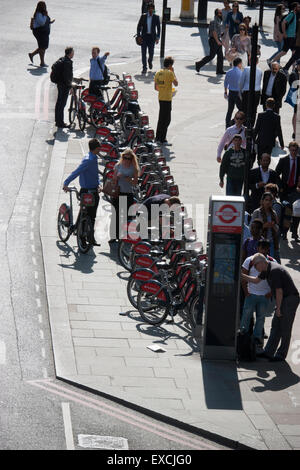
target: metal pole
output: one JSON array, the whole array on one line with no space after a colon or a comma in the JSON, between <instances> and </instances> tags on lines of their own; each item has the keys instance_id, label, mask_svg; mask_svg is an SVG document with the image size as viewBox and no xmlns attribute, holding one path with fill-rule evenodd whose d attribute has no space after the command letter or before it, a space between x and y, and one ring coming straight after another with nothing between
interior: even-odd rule
<instances>
[{"instance_id":1,"label":"metal pole","mask_svg":"<svg viewBox=\"0 0 300 470\"><path fill-rule=\"evenodd\" d=\"M197 16L198 20L207 20L207 8L208 0L198 0L198 12Z\"/></svg>"},{"instance_id":2,"label":"metal pole","mask_svg":"<svg viewBox=\"0 0 300 470\"><path fill-rule=\"evenodd\" d=\"M247 110L246 121L247 128L246 131L246 139L247 143L246 148L246 160L244 178L244 195L246 204L249 196L249 173L251 166L252 142L253 127L255 118L254 114L255 110L255 90L256 68L257 54L258 32L258 27L256 22L252 29L251 56L250 75L250 79Z\"/></svg>"},{"instance_id":3,"label":"metal pole","mask_svg":"<svg viewBox=\"0 0 300 470\"><path fill-rule=\"evenodd\" d=\"M164 58L165 52L165 45L166 29L166 25L165 16L164 11L165 13L165 8L167 8L167 1L169 0L163 0L162 15L162 26L160 50L160 57L163 58Z\"/></svg>"},{"instance_id":4,"label":"metal pole","mask_svg":"<svg viewBox=\"0 0 300 470\"><path fill-rule=\"evenodd\" d=\"M262 28L263 24L263 20L264 4L264 0L260 0L260 4L259 21L259 27Z\"/></svg>"}]
</instances>

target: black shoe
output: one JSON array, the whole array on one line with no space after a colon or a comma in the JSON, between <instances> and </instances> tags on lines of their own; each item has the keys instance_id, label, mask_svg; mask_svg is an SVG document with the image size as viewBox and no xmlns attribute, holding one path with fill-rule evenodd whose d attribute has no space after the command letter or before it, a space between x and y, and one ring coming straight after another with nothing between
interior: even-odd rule
<instances>
[{"instance_id":1,"label":"black shoe","mask_svg":"<svg viewBox=\"0 0 300 470\"><path fill-rule=\"evenodd\" d=\"M33 54L29 53L28 54L29 58L31 62L32 64L33 62Z\"/></svg>"},{"instance_id":2,"label":"black shoe","mask_svg":"<svg viewBox=\"0 0 300 470\"><path fill-rule=\"evenodd\" d=\"M279 356L275 356L271 358L268 360L271 362L281 362L285 361L285 359Z\"/></svg>"},{"instance_id":3,"label":"black shoe","mask_svg":"<svg viewBox=\"0 0 300 470\"><path fill-rule=\"evenodd\" d=\"M259 338L255 337L257 338L254 338L254 341L257 345L262 346L263 346L263 340Z\"/></svg>"},{"instance_id":4,"label":"black shoe","mask_svg":"<svg viewBox=\"0 0 300 470\"><path fill-rule=\"evenodd\" d=\"M260 353L257 353L256 355L257 357L262 358L270 359L270 355L269 357L264 351Z\"/></svg>"},{"instance_id":5,"label":"black shoe","mask_svg":"<svg viewBox=\"0 0 300 470\"><path fill-rule=\"evenodd\" d=\"M296 234L298 233L292 233L291 238L298 241L299 239L298 235Z\"/></svg>"},{"instance_id":6,"label":"black shoe","mask_svg":"<svg viewBox=\"0 0 300 470\"><path fill-rule=\"evenodd\" d=\"M147 69L143 69L141 73L144 74L148 73L147 72Z\"/></svg>"},{"instance_id":7,"label":"black shoe","mask_svg":"<svg viewBox=\"0 0 300 470\"><path fill-rule=\"evenodd\" d=\"M65 123L61 123L63 124L57 124L55 125L59 128L68 128L71 126Z\"/></svg>"},{"instance_id":8,"label":"black shoe","mask_svg":"<svg viewBox=\"0 0 300 470\"><path fill-rule=\"evenodd\" d=\"M148 61L149 69L152 70L153 66L152 62Z\"/></svg>"},{"instance_id":9,"label":"black shoe","mask_svg":"<svg viewBox=\"0 0 300 470\"><path fill-rule=\"evenodd\" d=\"M216 72L216 75L223 75L227 73L224 71L220 71L222 72Z\"/></svg>"},{"instance_id":10,"label":"black shoe","mask_svg":"<svg viewBox=\"0 0 300 470\"><path fill-rule=\"evenodd\" d=\"M197 62L196 61L195 66L196 72L199 73L200 69L199 63Z\"/></svg>"},{"instance_id":11,"label":"black shoe","mask_svg":"<svg viewBox=\"0 0 300 470\"><path fill-rule=\"evenodd\" d=\"M295 139L295 133L292 134L292 139Z\"/></svg>"},{"instance_id":12,"label":"black shoe","mask_svg":"<svg viewBox=\"0 0 300 470\"><path fill-rule=\"evenodd\" d=\"M93 246L101 246L100 242L99 244L94 238L91 243L92 243Z\"/></svg>"}]
</instances>

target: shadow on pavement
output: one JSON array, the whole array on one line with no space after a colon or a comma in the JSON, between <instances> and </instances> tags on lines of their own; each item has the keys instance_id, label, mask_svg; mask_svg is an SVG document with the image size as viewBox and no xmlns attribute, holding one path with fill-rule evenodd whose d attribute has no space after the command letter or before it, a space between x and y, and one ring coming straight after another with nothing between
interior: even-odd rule
<instances>
[{"instance_id":1,"label":"shadow on pavement","mask_svg":"<svg viewBox=\"0 0 300 470\"><path fill-rule=\"evenodd\" d=\"M291 241L290 244L287 242L282 241L280 247L281 258L285 260L289 260L285 263L285 267L293 269L297 271L300 271L300 264L299 259L294 253L298 251L300 254L300 244L295 241Z\"/></svg>"},{"instance_id":2,"label":"shadow on pavement","mask_svg":"<svg viewBox=\"0 0 300 470\"><path fill-rule=\"evenodd\" d=\"M72 264L65 264L61 263L58 265L64 268L71 269L79 271L83 273L88 274L93 272L92 266L97 263L96 259L96 255L93 249L90 249L87 254L82 254L74 250L69 244L58 241L57 240L56 244L61 253L60 252L60 256L68 259L72 256L76 257Z\"/></svg>"},{"instance_id":3,"label":"shadow on pavement","mask_svg":"<svg viewBox=\"0 0 300 470\"><path fill-rule=\"evenodd\" d=\"M33 75L36 76L40 76L44 74L47 74L48 72L47 68L43 67L35 66L33 65L31 66L36 68L27 68L27 71Z\"/></svg>"},{"instance_id":4,"label":"shadow on pavement","mask_svg":"<svg viewBox=\"0 0 300 470\"><path fill-rule=\"evenodd\" d=\"M210 361L202 359L202 366L203 384L207 409L216 409L239 410L243 409L236 364L229 361Z\"/></svg>"},{"instance_id":5,"label":"shadow on pavement","mask_svg":"<svg viewBox=\"0 0 300 470\"><path fill-rule=\"evenodd\" d=\"M244 383L245 381L254 380L261 383L261 386L255 386L250 389L254 392L259 393L267 391L272 391L274 392L284 390L296 384L300 383L300 377L294 373L288 363L285 361L278 363L273 363L263 361L265 362L257 362L252 364L248 364L244 369L253 370L253 372L257 372L257 375L253 377L248 377L239 381ZM275 373L275 376L268 380L267 380L270 375L269 373L270 371Z\"/></svg>"}]
</instances>

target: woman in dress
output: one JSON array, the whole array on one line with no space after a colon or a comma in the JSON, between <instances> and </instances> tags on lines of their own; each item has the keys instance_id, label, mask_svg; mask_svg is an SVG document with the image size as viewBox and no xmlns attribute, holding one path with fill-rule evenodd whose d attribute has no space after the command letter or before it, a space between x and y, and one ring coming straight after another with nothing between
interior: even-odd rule
<instances>
[{"instance_id":1,"label":"woman in dress","mask_svg":"<svg viewBox=\"0 0 300 470\"><path fill-rule=\"evenodd\" d=\"M36 39L38 44L38 48L33 52L28 54L31 62L33 63L33 59L36 54L39 54L40 58L40 66L44 67L48 66L44 63L45 52L49 45L50 26L55 20L51 20L48 14L46 4L45 2L39 1L37 5L35 12L32 19L32 32Z\"/></svg>"},{"instance_id":2,"label":"woman in dress","mask_svg":"<svg viewBox=\"0 0 300 470\"><path fill-rule=\"evenodd\" d=\"M280 263L279 246L279 239L278 235L279 225L278 219L276 213L273 208L273 195L269 192L265 192L262 197L260 207L254 210L251 220L258 219L262 220L263 224L263 238L270 240L270 256L275 258Z\"/></svg>"},{"instance_id":3,"label":"woman in dress","mask_svg":"<svg viewBox=\"0 0 300 470\"><path fill-rule=\"evenodd\" d=\"M237 53L237 57L241 57L243 64L243 69L247 66L250 61L251 47L251 40L248 35L247 32L247 28L245 24L241 23L239 26L239 34L236 34L232 37L231 48L232 53Z\"/></svg>"},{"instance_id":4,"label":"woman in dress","mask_svg":"<svg viewBox=\"0 0 300 470\"><path fill-rule=\"evenodd\" d=\"M279 25L282 18L285 10L285 6L283 4L279 4L276 9L275 12L274 19L273 38L278 50L267 60L267 63L270 63L275 56L280 52L281 52L283 45L283 34L280 30ZM277 62L280 63L280 57Z\"/></svg>"},{"instance_id":5,"label":"woman in dress","mask_svg":"<svg viewBox=\"0 0 300 470\"><path fill-rule=\"evenodd\" d=\"M229 36L231 40L234 35L239 33L239 27L240 23L242 23L243 19L243 15L239 10L239 6L238 2L234 2L232 7L232 11L228 13L226 21L226 26L228 26L229 30Z\"/></svg>"},{"instance_id":6,"label":"woman in dress","mask_svg":"<svg viewBox=\"0 0 300 470\"><path fill-rule=\"evenodd\" d=\"M122 152L120 161L116 164L113 177L113 181L118 185L120 190L119 197L113 199L113 205L115 209L116 223L115 222L116 230L116 238L119 239L121 234L119 234L119 216L126 224L128 219L128 210L134 203L134 187L137 185L139 173L139 167L136 155L131 148L127 148ZM116 241L113 237L110 241ZM124 197L120 200L121 195Z\"/></svg>"}]
</instances>

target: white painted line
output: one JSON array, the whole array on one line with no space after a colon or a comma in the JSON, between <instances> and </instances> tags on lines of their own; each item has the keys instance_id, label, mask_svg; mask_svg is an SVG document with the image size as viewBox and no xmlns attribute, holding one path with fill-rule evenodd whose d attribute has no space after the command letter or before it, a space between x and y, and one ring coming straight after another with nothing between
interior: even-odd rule
<instances>
[{"instance_id":1,"label":"white painted line","mask_svg":"<svg viewBox=\"0 0 300 470\"><path fill-rule=\"evenodd\" d=\"M37 293L39 292L40 288L41 287L37 284L35 284L35 288Z\"/></svg>"},{"instance_id":2,"label":"white painted line","mask_svg":"<svg viewBox=\"0 0 300 470\"><path fill-rule=\"evenodd\" d=\"M33 245L31 245L31 249L34 254L35 252L35 246Z\"/></svg>"},{"instance_id":3,"label":"white painted line","mask_svg":"<svg viewBox=\"0 0 300 470\"><path fill-rule=\"evenodd\" d=\"M101 449L103 450L107 449L108 450L129 450L128 444L128 440L124 438L120 437L105 436L91 435L84 435L80 434L78 437L78 443L80 447L87 448Z\"/></svg>"},{"instance_id":4,"label":"white painted line","mask_svg":"<svg viewBox=\"0 0 300 470\"><path fill-rule=\"evenodd\" d=\"M33 210L32 210L31 215L32 219L35 215L35 211Z\"/></svg>"},{"instance_id":5,"label":"white painted line","mask_svg":"<svg viewBox=\"0 0 300 470\"><path fill-rule=\"evenodd\" d=\"M70 404L68 403L62 402L62 407L64 426L65 432L66 444L67 450L75 450L73 435L71 419L70 408Z\"/></svg>"},{"instance_id":6,"label":"white painted line","mask_svg":"<svg viewBox=\"0 0 300 470\"><path fill-rule=\"evenodd\" d=\"M45 360L46 356L45 348L41 348L41 349L42 356Z\"/></svg>"},{"instance_id":7,"label":"white painted line","mask_svg":"<svg viewBox=\"0 0 300 470\"><path fill-rule=\"evenodd\" d=\"M37 307L40 308L41 308L41 300L38 298L36 298Z\"/></svg>"},{"instance_id":8,"label":"white painted line","mask_svg":"<svg viewBox=\"0 0 300 470\"><path fill-rule=\"evenodd\" d=\"M43 318L41 314L38 315L38 320L41 325L43 322Z\"/></svg>"},{"instance_id":9,"label":"white painted line","mask_svg":"<svg viewBox=\"0 0 300 470\"><path fill-rule=\"evenodd\" d=\"M38 277L38 272L36 271L34 271L34 277L37 281Z\"/></svg>"},{"instance_id":10,"label":"white painted line","mask_svg":"<svg viewBox=\"0 0 300 470\"><path fill-rule=\"evenodd\" d=\"M47 379L48 377L47 371L44 367L42 370L42 371L44 379Z\"/></svg>"},{"instance_id":11,"label":"white painted line","mask_svg":"<svg viewBox=\"0 0 300 470\"><path fill-rule=\"evenodd\" d=\"M34 240L34 234L31 230L30 235L30 240Z\"/></svg>"},{"instance_id":12,"label":"white painted line","mask_svg":"<svg viewBox=\"0 0 300 470\"><path fill-rule=\"evenodd\" d=\"M0 341L0 365L4 365L6 362L6 345L4 341Z\"/></svg>"},{"instance_id":13,"label":"white painted line","mask_svg":"<svg viewBox=\"0 0 300 470\"><path fill-rule=\"evenodd\" d=\"M34 265L37 265L37 262L35 257L32 257L32 261Z\"/></svg>"},{"instance_id":14,"label":"white painted line","mask_svg":"<svg viewBox=\"0 0 300 470\"><path fill-rule=\"evenodd\" d=\"M40 330L40 337L43 341L44 339L44 334L43 330Z\"/></svg>"}]
</instances>

